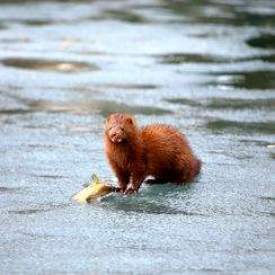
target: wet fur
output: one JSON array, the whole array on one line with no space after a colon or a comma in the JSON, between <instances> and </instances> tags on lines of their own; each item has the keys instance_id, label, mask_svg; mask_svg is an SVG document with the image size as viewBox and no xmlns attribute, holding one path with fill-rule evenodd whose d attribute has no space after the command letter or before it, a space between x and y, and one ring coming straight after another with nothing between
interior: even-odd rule
<instances>
[{"instance_id":1,"label":"wet fur","mask_svg":"<svg viewBox=\"0 0 275 275\"><path fill-rule=\"evenodd\" d=\"M119 181L119 186L123 192L130 183L134 191L137 191L147 176L153 176L157 182L171 182L179 184L192 181L199 172L201 167L201 162L193 153L185 136L174 127L166 124L152 124L139 129L132 115L125 114L113 114L106 119L104 140L105 146L105 152L108 160ZM110 138L110 130L118 126L118 131L122 131L125 138L121 143L113 143Z\"/></svg>"}]
</instances>

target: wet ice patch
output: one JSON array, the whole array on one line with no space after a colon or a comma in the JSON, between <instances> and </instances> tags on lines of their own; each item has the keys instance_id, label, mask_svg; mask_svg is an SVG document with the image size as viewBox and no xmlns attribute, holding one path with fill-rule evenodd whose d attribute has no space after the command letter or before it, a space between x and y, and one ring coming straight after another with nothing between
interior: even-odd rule
<instances>
[{"instance_id":1,"label":"wet ice patch","mask_svg":"<svg viewBox=\"0 0 275 275\"><path fill-rule=\"evenodd\" d=\"M166 101L170 103L188 106L193 107L207 108L214 109L231 109L235 110L248 109L274 109L275 104L275 100L274 98L254 99L232 98L214 97L193 99L186 98L182 98L178 97L180 98L169 98L165 99Z\"/></svg>"},{"instance_id":2,"label":"wet ice patch","mask_svg":"<svg viewBox=\"0 0 275 275\"><path fill-rule=\"evenodd\" d=\"M275 35L273 34L268 33L264 33L259 36L254 37L250 38L246 41L249 46L260 48L271 49L275 49Z\"/></svg>"},{"instance_id":3,"label":"wet ice patch","mask_svg":"<svg viewBox=\"0 0 275 275\"><path fill-rule=\"evenodd\" d=\"M9 67L13 67L21 69L32 70L45 71L49 71L65 73L74 73L86 71L94 71L99 70L99 67L93 64L85 63L86 62L66 61L51 60L41 59L23 58L19 58L13 57L15 58L10 58L2 59L1 62L4 65Z\"/></svg>"},{"instance_id":4,"label":"wet ice patch","mask_svg":"<svg viewBox=\"0 0 275 275\"><path fill-rule=\"evenodd\" d=\"M206 84L211 85L222 87L242 88L250 90L254 90L259 89L264 90L275 89L275 70L256 70L252 71L238 71L218 72L209 73L216 78Z\"/></svg>"},{"instance_id":5,"label":"wet ice patch","mask_svg":"<svg viewBox=\"0 0 275 275\"><path fill-rule=\"evenodd\" d=\"M135 114L154 115L162 115L167 114L172 112L169 110L157 107L143 106L137 106L129 105L122 103L118 103L113 101L103 100L94 100L90 101L86 101L57 103L48 101L36 101L30 104L32 111L58 112L65 112L86 115L84 114L100 113L101 115L106 116L110 113L117 112L126 112Z\"/></svg>"},{"instance_id":6,"label":"wet ice patch","mask_svg":"<svg viewBox=\"0 0 275 275\"><path fill-rule=\"evenodd\" d=\"M203 54L179 53L173 53L169 54L165 54L157 56L158 60L159 58L160 63L167 64L173 64L192 63L223 63L232 61L228 58L227 58L220 56Z\"/></svg>"},{"instance_id":7,"label":"wet ice patch","mask_svg":"<svg viewBox=\"0 0 275 275\"><path fill-rule=\"evenodd\" d=\"M39 214L46 212L52 211L64 208L70 205L70 204L66 203L68 204L52 204L38 205L34 205L32 208L31 206L27 208L24 209L20 208L21 209L8 210L8 213L11 214L27 215L36 214L38 213Z\"/></svg>"},{"instance_id":8,"label":"wet ice patch","mask_svg":"<svg viewBox=\"0 0 275 275\"><path fill-rule=\"evenodd\" d=\"M127 22L132 23L141 23L146 22L146 19L142 16L138 14L128 10L123 10L125 11L119 10L105 10L103 14L103 18L110 19L118 20Z\"/></svg>"},{"instance_id":9,"label":"wet ice patch","mask_svg":"<svg viewBox=\"0 0 275 275\"><path fill-rule=\"evenodd\" d=\"M260 133L268 134L272 135L275 134L275 121L252 122L248 122L234 121L222 119L215 119L217 120L210 121L207 123L207 127L214 132L221 132L226 131L236 133Z\"/></svg>"}]
</instances>

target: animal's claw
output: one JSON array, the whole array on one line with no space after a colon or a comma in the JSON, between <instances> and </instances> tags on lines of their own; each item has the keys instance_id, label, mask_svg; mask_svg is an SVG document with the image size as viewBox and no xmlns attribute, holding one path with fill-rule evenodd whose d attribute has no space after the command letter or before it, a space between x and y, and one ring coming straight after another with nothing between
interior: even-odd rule
<instances>
[{"instance_id":1,"label":"animal's claw","mask_svg":"<svg viewBox=\"0 0 275 275\"><path fill-rule=\"evenodd\" d=\"M138 192L138 190L134 188L134 187L130 185L131 186L128 186L124 192L125 195L130 195Z\"/></svg>"}]
</instances>

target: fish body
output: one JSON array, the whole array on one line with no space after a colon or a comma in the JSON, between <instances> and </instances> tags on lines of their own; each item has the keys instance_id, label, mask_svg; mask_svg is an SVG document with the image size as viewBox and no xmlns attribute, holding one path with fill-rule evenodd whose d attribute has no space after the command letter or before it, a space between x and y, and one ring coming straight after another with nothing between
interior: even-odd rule
<instances>
[{"instance_id":1,"label":"fish body","mask_svg":"<svg viewBox=\"0 0 275 275\"><path fill-rule=\"evenodd\" d=\"M116 188L110 185L108 185L102 182L100 182L99 178L95 175L93 175L91 179L90 184L82 190L73 196L73 200L81 204L89 203L112 192L116 192Z\"/></svg>"}]
</instances>

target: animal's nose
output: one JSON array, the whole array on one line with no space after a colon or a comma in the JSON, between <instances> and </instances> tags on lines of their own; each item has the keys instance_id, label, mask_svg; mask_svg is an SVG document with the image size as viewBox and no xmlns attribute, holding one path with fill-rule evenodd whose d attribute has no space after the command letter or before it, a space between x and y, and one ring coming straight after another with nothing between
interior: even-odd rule
<instances>
[{"instance_id":1,"label":"animal's nose","mask_svg":"<svg viewBox=\"0 0 275 275\"><path fill-rule=\"evenodd\" d=\"M115 133L114 131L111 135L111 139L116 139L117 135L116 131Z\"/></svg>"}]
</instances>

